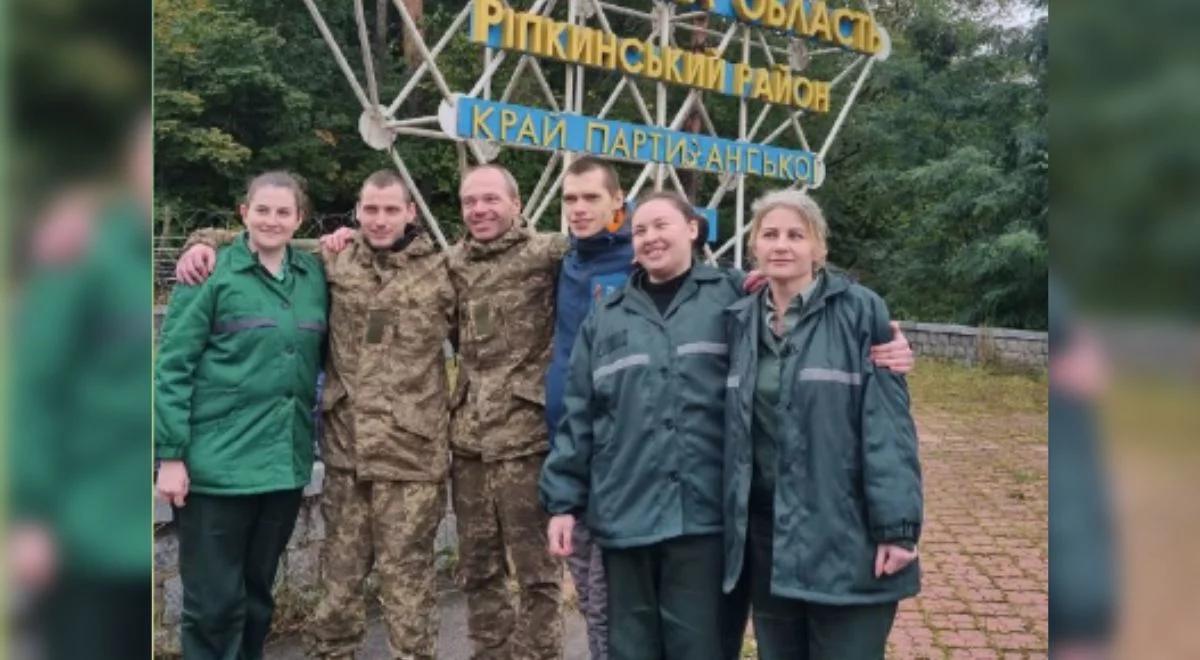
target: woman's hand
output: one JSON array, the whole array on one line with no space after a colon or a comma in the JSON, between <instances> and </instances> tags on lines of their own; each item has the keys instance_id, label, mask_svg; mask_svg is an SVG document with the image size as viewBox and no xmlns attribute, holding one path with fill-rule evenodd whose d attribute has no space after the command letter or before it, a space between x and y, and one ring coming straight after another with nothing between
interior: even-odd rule
<instances>
[{"instance_id":1,"label":"woman's hand","mask_svg":"<svg viewBox=\"0 0 1200 660\"><path fill-rule=\"evenodd\" d=\"M898 545L884 543L877 546L874 571L875 577L879 578L885 575L893 575L904 569L917 558L918 552L915 548L910 550Z\"/></svg>"},{"instance_id":2,"label":"woman's hand","mask_svg":"<svg viewBox=\"0 0 1200 660\"><path fill-rule=\"evenodd\" d=\"M184 506L190 483L188 473L183 460L166 460L161 463L158 474L156 485L156 493L178 508Z\"/></svg>"},{"instance_id":3,"label":"woman's hand","mask_svg":"<svg viewBox=\"0 0 1200 660\"><path fill-rule=\"evenodd\" d=\"M574 516L569 514L560 514L552 517L548 525L548 541L550 554L560 557L568 557L573 553L572 541L572 535L575 522Z\"/></svg>"}]
</instances>

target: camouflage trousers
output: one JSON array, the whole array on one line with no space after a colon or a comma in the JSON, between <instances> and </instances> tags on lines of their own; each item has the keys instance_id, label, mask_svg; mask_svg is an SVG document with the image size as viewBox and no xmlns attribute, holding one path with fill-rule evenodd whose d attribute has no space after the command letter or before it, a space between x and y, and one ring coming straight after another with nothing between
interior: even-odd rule
<instances>
[{"instance_id":1,"label":"camouflage trousers","mask_svg":"<svg viewBox=\"0 0 1200 660\"><path fill-rule=\"evenodd\" d=\"M452 493L459 538L459 565L467 598L469 632L474 648L474 658L482 660L556 659L561 657L562 625L560 614L562 563L548 553L546 542L547 516L539 505L537 483L544 454L488 463L455 455L452 465ZM515 604L507 586L507 578L512 573L518 588L518 598Z\"/></svg>"},{"instance_id":2,"label":"camouflage trousers","mask_svg":"<svg viewBox=\"0 0 1200 660\"><path fill-rule=\"evenodd\" d=\"M583 520L577 518L573 529L572 540L573 552L567 559L567 565L575 588L579 610L586 622L589 649L591 660L608 660L607 645L608 634L607 615L607 588L601 548L594 543L590 532Z\"/></svg>"},{"instance_id":3,"label":"camouflage trousers","mask_svg":"<svg viewBox=\"0 0 1200 660\"><path fill-rule=\"evenodd\" d=\"M321 584L323 593L309 626L310 650L318 657L351 658L363 640L366 622L364 580L374 567L392 656L398 658L435 658L438 612L435 589L436 572L434 546L438 524L445 511L444 483L418 482L359 481L351 471L331 469L326 473L321 505L326 524L326 537L322 550Z\"/></svg>"}]
</instances>

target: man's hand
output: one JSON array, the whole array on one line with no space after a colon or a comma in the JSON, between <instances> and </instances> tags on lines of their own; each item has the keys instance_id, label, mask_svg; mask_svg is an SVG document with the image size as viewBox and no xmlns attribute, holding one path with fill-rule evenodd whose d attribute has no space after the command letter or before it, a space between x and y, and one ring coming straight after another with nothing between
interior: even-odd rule
<instances>
[{"instance_id":1,"label":"man's hand","mask_svg":"<svg viewBox=\"0 0 1200 660\"><path fill-rule=\"evenodd\" d=\"M575 521L574 516L569 514L561 514L551 517L548 527L548 542L550 554L559 557L568 557L573 553L572 536Z\"/></svg>"},{"instance_id":2,"label":"man's hand","mask_svg":"<svg viewBox=\"0 0 1200 660\"><path fill-rule=\"evenodd\" d=\"M210 246L203 244L196 244L187 250L179 259L176 265L176 279L185 284L195 286L202 284L211 274L215 267L216 257L216 250Z\"/></svg>"},{"instance_id":3,"label":"man's hand","mask_svg":"<svg viewBox=\"0 0 1200 660\"><path fill-rule=\"evenodd\" d=\"M902 374L909 374L915 366L915 357L907 339L901 330L898 322L892 321L890 325L893 331L893 340L885 344L873 345L870 349L870 358L875 365Z\"/></svg>"},{"instance_id":4,"label":"man's hand","mask_svg":"<svg viewBox=\"0 0 1200 660\"><path fill-rule=\"evenodd\" d=\"M1111 378L1107 357L1099 340L1087 329L1081 328L1076 330L1065 350L1059 352L1050 362L1049 376L1051 386L1084 401L1094 400L1104 392Z\"/></svg>"},{"instance_id":5,"label":"man's hand","mask_svg":"<svg viewBox=\"0 0 1200 660\"><path fill-rule=\"evenodd\" d=\"M753 293L757 292L767 285L768 279L761 271L754 269L749 271L743 283L743 290L748 293Z\"/></svg>"},{"instance_id":6,"label":"man's hand","mask_svg":"<svg viewBox=\"0 0 1200 660\"><path fill-rule=\"evenodd\" d=\"M90 243L95 216L101 203L97 192L88 188L78 188L60 193L46 208L36 222L31 243L32 254L36 263L44 265L59 265L72 262L85 252Z\"/></svg>"},{"instance_id":7,"label":"man's hand","mask_svg":"<svg viewBox=\"0 0 1200 660\"><path fill-rule=\"evenodd\" d=\"M334 253L339 253L345 249L354 239L356 234L355 230L347 227L341 227L331 233L323 235L319 239L319 243L322 249Z\"/></svg>"},{"instance_id":8,"label":"man's hand","mask_svg":"<svg viewBox=\"0 0 1200 660\"><path fill-rule=\"evenodd\" d=\"M159 469L156 487L157 494L165 499L176 507L184 507L190 484L188 473L183 460L167 460L162 462Z\"/></svg>"},{"instance_id":9,"label":"man's hand","mask_svg":"<svg viewBox=\"0 0 1200 660\"><path fill-rule=\"evenodd\" d=\"M884 543L877 546L874 571L875 578L879 578L885 575L894 575L906 567L918 557L917 549L908 550L898 545Z\"/></svg>"}]
</instances>

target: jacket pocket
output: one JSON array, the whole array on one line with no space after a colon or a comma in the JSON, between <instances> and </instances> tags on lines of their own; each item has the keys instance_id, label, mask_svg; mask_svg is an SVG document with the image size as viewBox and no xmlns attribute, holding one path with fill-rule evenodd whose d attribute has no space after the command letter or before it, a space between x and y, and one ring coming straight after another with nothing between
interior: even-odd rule
<instances>
[{"instance_id":1,"label":"jacket pocket","mask_svg":"<svg viewBox=\"0 0 1200 660\"><path fill-rule=\"evenodd\" d=\"M503 312L498 306L486 301L478 301L468 305L468 327L470 331L464 343L473 351L476 358L480 363L487 364L500 360L509 354L510 350L506 337L506 325Z\"/></svg>"},{"instance_id":2,"label":"jacket pocket","mask_svg":"<svg viewBox=\"0 0 1200 660\"><path fill-rule=\"evenodd\" d=\"M545 405L545 393L544 386L540 383L536 384L530 383L518 383L513 385L512 390L512 395L515 400L520 403L531 404L544 409Z\"/></svg>"},{"instance_id":3,"label":"jacket pocket","mask_svg":"<svg viewBox=\"0 0 1200 660\"><path fill-rule=\"evenodd\" d=\"M612 475L615 449L610 442L598 442L593 447L593 454L591 464L589 498L588 507L595 523L610 523L615 518L612 503L617 494L613 491L618 487L613 480Z\"/></svg>"},{"instance_id":4,"label":"jacket pocket","mask_svg":"<svg viewBox=\"0 0 1200 660\"><path fill-rule=\"evenodd\" d=\"M595 341L595 355L599 358L603 358L616 351L628 345L628 330L622 329L600 338Z\"/></svg>"},{"instance_id":5,"label":"jacket pocket","mask_svg":"<svg viewBox=\"0 0 1200 660\"><path fill-rule=\"evenodd\" d=\"M195 389L192 399L191 422L194 428L228 427L231 418L239 406L242 395L238 388L220 387L205 387Z\"/></svg>"},{"instance_id":6,"label":"jacket pocket","mask_svg":"<svg viewBox=\"0 0 1200 660\"><path fill-rule=\"evenodd\" d=\"M636 372L649 368L652 363L650 353L631 353L623 356L611 355L601 359L592 374L593 390L596 402L605 411L609 411L614 407L624 388L633 386L640 382Z\"/></svg>"},{"instance_id":7,"label":"jacket pocket","mask_svg":"<svg viewBox=\"0 0 1200 660\"><path fill-rule=\"evenodd\" d=\"M508 406L504 413L504 424L511 434L503 434L510 439L505 445L509 449L523 447L544 446L549 439L546 427L544 389L541 383L517 382L511 385L511 396L508 400Z\"/></svg>"},{"instance_id":8,"label":"jacket pocket","mask_svg":"<svg viewBox=\"0 0 1200 660\"><path fill-rule=\"evenodd\" d=\"M444 435L444 431L449 417L444 413L436 419L428 413L417 413L412 410L398 406L393 406L393 416L396 427L408 434L417 437L423 441L430 442Z\"/></svg>"}]
</instances>

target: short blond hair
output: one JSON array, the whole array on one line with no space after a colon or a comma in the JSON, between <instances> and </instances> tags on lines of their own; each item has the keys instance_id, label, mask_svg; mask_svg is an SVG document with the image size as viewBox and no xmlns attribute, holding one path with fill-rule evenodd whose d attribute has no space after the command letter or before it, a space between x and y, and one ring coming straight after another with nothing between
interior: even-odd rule
<instances>
[{"instance_id":1,"label":"short blond hair","mask_svg":"<svg viewBox=\"0 0 1200 660\"><path fill-rule=\"evenodd\" d=\"M790 189L768 191L753 203L751 208L752 219L748 238L748 242L752 255L757 235L760 231L763 217L773 210L782 208L794 212L805 226L819 247L819 254L814 264L818 268L824 267L828 250L827 246L828 224L820 207L814 199L804 192Z\"/></svg>"},{"instance_id":2,"label":"short blond hair","mask_svg":"<svg viewBox=\"0 0 1200 660\"><path fill-rule=\"evenodd\" d=\"M518 183L510 170L496 163L487 163L476 165L468 168L463 175L461 181L465 181L467 177L479 171L488 170L494 170L501 174L505 182L508 191L512 199L520 201L520 192Z\"/></svg>"}]
</instances>

